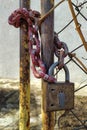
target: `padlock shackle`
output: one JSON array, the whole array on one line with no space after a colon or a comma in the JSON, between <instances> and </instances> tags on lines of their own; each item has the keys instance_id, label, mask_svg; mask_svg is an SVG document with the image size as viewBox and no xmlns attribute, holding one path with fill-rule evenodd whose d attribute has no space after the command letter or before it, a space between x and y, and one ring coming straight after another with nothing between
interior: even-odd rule
<instances>
[{"instance_id":1,"label":"padlock shackle","mask_svg":"<svg viewBox=\"0 0 87 130\"><path fill-rule=\"evenodd\" d=\"M51 65L48 71L48 75L52 76L54 72L54 68L59 65L59 62L55 62L55 63ZM65 72L65 82L69 82L70 80L69 70L68 69L66 65L64 65L63 68Z\"/></svg>"},{"instance_id":2,"label":"padlock shackle","mask_svg":"<svg viewBox=\"0 0 87 130\"><path fill-rule=\"evenodd\" d=\"M70 81L70 76L68 67L65 65L64 64L63 68L65 72L65 81L68 82Z\"/></svg>"}]
</instances>

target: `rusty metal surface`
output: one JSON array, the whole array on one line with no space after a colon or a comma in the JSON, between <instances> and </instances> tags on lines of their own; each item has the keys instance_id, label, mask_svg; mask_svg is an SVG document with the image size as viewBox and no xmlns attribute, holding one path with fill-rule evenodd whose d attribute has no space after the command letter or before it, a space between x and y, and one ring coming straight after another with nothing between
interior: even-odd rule
<instances>
[{"instance_id":1,"label":"rusty metal surface","mask_svg":"<svg viewBox=\"0 0 87 130\"><path fill-rule=\"evenodd\" d=\"M30 0L20 0L20 7L23 8L29 9L30 7Z\"/></svg>"},{"instance_id":2,"label":"rusty metal surface","mask_svg":"<svg viewBox=\"0 0 87 130\"><path fill-rule=\"evenodd\" d=\"M19 117L20 115L19 128L21 130L29 130L30 128L30 69L29 71L30 64L29 57L30 59L29 55L28 46L28 37L27 39L28 32L27 27L25 23L24 22L21 26L20 33L20 99L19 110L20 108L19 113L20 114ZM20 7L24 7L28 9L29 9L30 5L30 0L21 0L20 3Z\"/></svg>"},{"instance_id":3,"label":"rusty metal surface","mask_svg":"<svg viewBox=\"0 0 87 130\"><path fill-rule=\"evenodd\" d=\"M42 114L42 130L54 130L55 120L54 112L45 112L44 109L45 105L46 105L44 101L46 100L46 94L45 96L46 90L47 89L45 89L48 83L46 82L42 82L42 106L41 110Z\"/></svg>"},{"instance_id":4,"label":"rusty metal surface","mask_svg":"<svg viewBox=\"0 0 87 130\"><path fill-rule=\"evenodd\" d=\"M87 41L86 41L81 29L81 26L78 21L76 17L76 15L73 8L72 3L72 1L70 0L68 0L69 7L71 11L71 13L75 23L76 29L81 39L85 49L87 52Z\"/></svg>"},{"instance_id":5,"label":"rusty metal surface","mask_svg":"<svg viewBox=\"0 0 87 130\"><path fill-rule=\"evenodd\" d=\"M42 59L46 66L47 72L50 66L53 62L53 52L54 50L53 45L54 29L54 13L53 11L43 23L42 22L41 29L41 39L42 45L41 47ZM42 84L42 124L43 122L42 130L54 130L54 114L53 112L49 112L45 113L43 109L44 105L45 107L44 101L46 97L45 96L44 92L44 88L47 84L48 83L43 81ZM51 0L41 0L41 12L42 16L45 14L53 7L54 3L53 4Z\"/></svg>"},{"instance_id":6,"label":"rusty metal surface","mask_svg":"<svg viewBox=\"0 0 87 130\"><path fill-rule=\"evenodd\" d=\"M43 23L42 22L41 29L41 34L42 48L41 47L42 51L42 57L43 61L46 65L48 71L49 66L53 63L53 55L54 49L53 45L54 31L54 17L53 13L54 15L53 11ZM42 16L52 8L53 4L50 3L50 0L41 0L41 9L42 11L41 12Z\"/></svg>"},{"instance_id":7,"label":"rusty metal surface","mask_svg":"<svg viewBox=\"0 0 87 130\"><path fill-rule=\"evenodd\" d=\"M20 122L19 124L20 130L27 130L29 129L29 125L30 115L29 116L30 112L30 90L29 86L30 88L29 73L30 73L29 70L29 56L28 51L27 36L27 32L26 25L22 25L21 30L21 34L20 32L21 37L21 41L19 42L21 42L20 47L20 103L19 107L20 105L20 111L19 109L20 113Z\"/></svg>"},{"instance_id":8,"label":"rusty metal surface","mask_svg":"<svg viewBox=\"0 0 87 130\"><path fill-rule=\"evenodd\" d=\"M70 82L64 83L66 82L59 82L61 83L52 84L48 84L46 87L47 91L46 89L46 105L45 110L48 111L52 111L65 110L69 110L73 108L74 108L74 83L68 83ZM61 104L63 104L63 101L64 103L64 107L63 105L61 107L60 103L59 94L61 94ZM64 98L63 96L64 93Z\"/></svg>"}]
</instances>

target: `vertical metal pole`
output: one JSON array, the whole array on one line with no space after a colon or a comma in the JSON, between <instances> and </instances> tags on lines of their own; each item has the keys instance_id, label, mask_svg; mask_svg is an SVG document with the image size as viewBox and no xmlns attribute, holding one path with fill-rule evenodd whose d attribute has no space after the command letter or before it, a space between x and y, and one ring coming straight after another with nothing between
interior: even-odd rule
<instances>
[{"instance_id":1,"label":"vertical metal pole","mask_svg":"<svg viewBox=\"0 0 87 130\"><path fill-rule=\"evenodd\" d=\"M50 66L53 62L54 52L53 54L54 50L53 44L54 32L54 12L52 12L46 19L42 24L41 27L41 33L42 49L41 47L42 51L42 58L46 66L47 70L47 72ZM43 81L42 82L42 118L43 126L43 130L54 130L54 113L52 112L44 112L44 109L43 108L45 107L44 100L46 100L46 98L44 94L44 92L45 92L47 91L43 89L46 88L43 86L47 85L47 82ZM41 0L41 12L42 16L46 14L54 5L54 0Z\"/></svg>"},{"instance_id":2,"label":"vertical metal pole","mask_svg":"<svg viewBox=\"0 0 87 130\"><path fill-rule=\"evenodd\" d=\"M20 96L19 111L19 117L20 115L19 119L20 117L19 122L19 130L30 130L30 68L29 70L30 62L29 64L30 60L28 47L28 29L26 24L24 22L21 26L20 33ZM20 6L21 8L25 8L29 9L30 7L30 0L20 0Z\"/></svg>"}]
</instances>

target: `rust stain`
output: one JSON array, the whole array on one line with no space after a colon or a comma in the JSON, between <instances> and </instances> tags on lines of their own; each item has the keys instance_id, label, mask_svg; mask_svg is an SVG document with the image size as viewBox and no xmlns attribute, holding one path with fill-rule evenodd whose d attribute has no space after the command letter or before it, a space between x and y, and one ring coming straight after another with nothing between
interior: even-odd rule
<instances>
[{"instance_id":1,"label":"rust stain","mask_svg":"<svg viewBox=\"0 0 87 130\"><path fill-rule=\"evenodd\" d=\"M42 35L41 36L42 46L41 50L42 49L41 51L42 57L43 62L46 64L47 70L48 70L50 66L53 62L53 40L54 24L54 16L53 11L50 16L49 14L49 18L46 19L41 25L41 31ZM46 90L45 91L45 86L47 86L47 82L42 81L42 124L43 122L42 130L54 130L54 112L50 113L52 112L45 112L44 110L45 104L46 106L45 102L46 98L45 94ZM54 5L54 0L50 0L50 2L47 1L49 0L45 0L41 1L41 11L43 16L46 12L47 9L48 11L50 7Z\"/></svg>"},{"instance_id":2,"label":"rust stain","mask_svg":"<svg viewBox=\"0 0 87 130\"><path fill-rule=\"evenodd\" d=\"M20 113L19 111L20 115L19 128L21 130L29 130L30 126L30 76L29 78L30 72L29 68L30 64L30 59L28 47L28 33L27 26L23 24L22 26L21 24L21 32L20 30L21 37L20 52L20 103L19 105L20 109Z\"/></svg>"},{"instance_id":3,"label":"rust stain","mask_svg":"<svg viewBox=\"0 0 87 130\"><path fill-rule=\"evenodd\" d=\"M30 115L28 111L28 114L27 125L26 125L28 129L29 127L30 123L29 125L30 119Z\"/></svg>"},{"instance_id":4,"label":"rust stain","mask_svg":"<svg viewBox=\"0 0 87 130\"><path fill-rule=\"evenodd\" d=\"M51 4L55 5L54 4L54 0L50 0Z\"/></svg>"},{"instance_id":5,"label":"rust stain","mask_svg":"<svg viewBox=\"0 0 87 130\"><path fill-rule=\"evenodd\" d=\"M72 5L72 1L70 0L68 0L69 7L71 11L72 17L73 17L76 28L77 31L80 37L80 39L81 39L85 49L87 52L87 43L81 29L81 27L76 17L75 12Z\"/></svg>"},{"instance_id":6,"label":"rust stain","mask_svg":"<svg viewBox=\"0 0 87 130\"><path fill-rule=\"evenodd\" d=\"M26 22L23 21L22 25L21 23L20 36L20 97L19 112L20 113L19 128L21 130L30 130L30 76L29 78L30 74L30 69L29 71L30 63L30 59L28 47L28 30ZM30 9L30 0L20 0L20 7L23 8Z\"/></svg>"}]
</instances>

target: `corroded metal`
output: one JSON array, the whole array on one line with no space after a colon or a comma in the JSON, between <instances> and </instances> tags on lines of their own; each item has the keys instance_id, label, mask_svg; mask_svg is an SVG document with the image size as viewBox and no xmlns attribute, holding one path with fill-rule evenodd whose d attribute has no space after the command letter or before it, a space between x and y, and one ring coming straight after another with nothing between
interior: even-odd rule
<instances>
[{"instance_id":1,"label":"corroded metal","mask_svg":"<svg viewBox=\"0 0 87 130\"><path fill-rule=\"evenodd\" d=\"M46 88L46 94L45 92L46 99L44 103L46 104L44 108L46 112L49 112L63 110L70 110L74 108L74 83L68 82L57 82L59 83L51 84L50 83L46 86L45 90Z\"/></svg>"},{"instance_id":2,"label":"corroded metal","mask_svg":"<svg viewBox=\"0 0 87 130\"><path fill-rule=\"evenodd\" d=\"M47 72L50 66L53 62L53 56L54 50L53 46L54 32L54 12L52 12L45 20L42 24L41 27L41 34L42 48L41 46L42 59L44 62L46 66ZM44 109L43 110L45 103L44 105L44 100L46 100L45 93L44 95L45 89L44 85L45 86L47 86L48 83L44 81L42 81L42 123L43 121L42 125L43 123L42 129L45 130L54 130L54 113L52 112L45 112ZM54 5L51 0L41 0L41 10L42 16L46 14Z\"/></svg>"},{"instance_id":3,"label":"corroded metal","mask_svg":"<svg viewBox=\"0 0 87 130\"><path fill-rule=\"evenodd\" d=\"M46 86L45 87L46 91L45 96L46 97L45 104L46 104L44 108L46 112L47 111L52 111L65 110L69 110L73 108L74 108L74 83L71 83L70 80L69 72L68 68L64 63L63 69L65 73L65 81L60 81L62 82L58 81L57 83L53 84L51 83L50 85L50 83ZM53 63L49 69L48 73L49 75L53 75L54 70L59 63L57 62L54 63L54 65Z\"/></svg>"},{"instance_id":4,"label":"corroded metal","mask_svg":"<svg viewBox=\"0 0 87 130\"><path fill-rule=\"evenodd\" d=\"M20 118L19 123L19 129L22 130L30 130L30 69L29 71L30 63L29 55L28 46L28 31L26 23L24 23L21 25L20 34L20 99L19 110L20 108L19 113ZM20 0L20 6L21 8L25 8L29 9L30 5L30 0Z\"/></svg>"},{"instance_id":5,"label":"corroded metal","mask_svg":"<svg viewBox=\"0 0 87 130\"><path fill-rule=\"evenodd\" d=\"M20 0L20 7L23 8L30 9L30 0Z\"/></svg>"},{"instance_id":6,"label":"corroded metal","mask_svg":"<svg viewBox=\"0 0 87 130\"><path fill-rule=\"evenodd\" d=\"M68 0L68 3L71 11L72 17L73 17L76 28L77 31L81 39L85 49L87 52L87 41L85 39L81 30L81 26L78 21L75 14L72 4L71 0Z\"/></svg>"}]
</instances>

